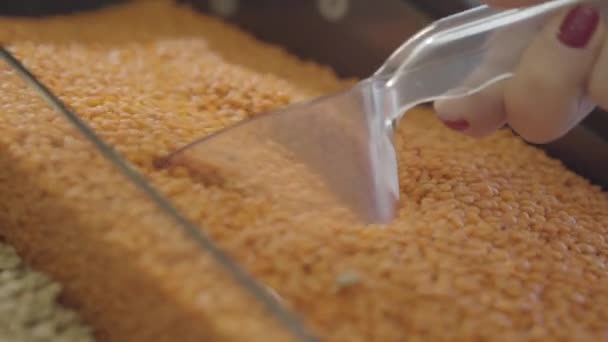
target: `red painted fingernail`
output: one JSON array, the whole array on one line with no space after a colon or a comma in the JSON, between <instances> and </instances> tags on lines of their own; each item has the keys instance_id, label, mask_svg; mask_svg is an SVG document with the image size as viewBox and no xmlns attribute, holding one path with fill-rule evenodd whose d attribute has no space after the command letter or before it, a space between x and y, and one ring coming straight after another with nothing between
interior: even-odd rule
<instances>
[{"instance_id":1,"label":"red painted fingernail","mask_svg":"<svg viewBox=\"0 0 608 342\"><path fill-rule=\"evenodd\" d=\"M461 131L463 131L469 128L470 126L469 122L465 120L443 120L443 123L448 127L454 130Z\"/></svg>"},{"instance_id":2,"label":"red painted fingernail","mask_svg":"<svg viewBox=\"0 0 608 342\"><path fill-rule=\"evenodd\" d=\"M566 45L573 48L584 48L589 42L597 28L601 18L599 11L591 6L579 5L568 13L560 28L559 36L559 40Z\"/></svg>"}]
</instances>

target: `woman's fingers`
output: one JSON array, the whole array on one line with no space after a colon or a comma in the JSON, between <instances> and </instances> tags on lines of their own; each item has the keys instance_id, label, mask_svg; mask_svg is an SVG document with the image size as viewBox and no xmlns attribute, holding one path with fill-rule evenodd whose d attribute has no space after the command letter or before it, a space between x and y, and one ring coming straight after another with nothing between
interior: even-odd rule
<instances>
[{"instance_id":1,"label":"woman's fingers","mask_svg":"<svg viewBox=\"0 0 608 342\"><path fill-rule=\"evenodd\" d=\"M475 137L483 137L504 126L507 117L504 106L504 95L505 81L501 81L472 95L453 99L435 101L435 108L440 119L449 127ZM514 49L522 49L526 46L519 47L519 39L529 33L527 26L514 26L496 32L488 39L484 58L474 71L461 83L460 88L475 89L505 72L512 71L517 64L517 60L512 57L521 54L522 50L515 51Z\"/></svg>"},{"instance_id":2,"label":"woman's fingers","mask_svg":"<svg viewBox=\"0 0 608 342\"><path fill-rule=\"evenodd\" d=\"M467 134L476 137L482 137L487 135L502 127L506 122L506 116L503 105L504 82L500 82L489 87L480 92L467 97L440 101L435 102L435 108L440 118L447 127Z\"/></svg>"},{"instance_id":3,"label":"woman's fingers","mask_svg":"<svg viewBox=\"0 0 608 342\"><path fill-rule=\"evenodd\" d=\"M435 105L439 116L447 126L473 136L479 137L491 133L507 123L528 142L545 143L561 137L578 123L598 105L608 109L608 41L608 36L598 11L588 6L579 6L559 14L548 23L541 32L524 51L520 61L514 65L511 56L521 52L506 50L518 45L517 41L509 43L510 39L519 40L530 32L517 32L517 27L500 31L488 41L488 53L483 62L470 77L463 81L462 88L474 88L498 73L515 69L514 78L501 82L470 96L456 99L437 101Z\"/></svg>"},{"instance_id":4,"label":"woman's fingers","mask_svg":"<svg viewBox=\"0 0 608 342\"><path fill-rule=\"evenodd\" d=\"M593 82L590 76L602 49L605 31L599 12L591 7L581 5L554 18L526 51L513 77L505 86L504 101L508 124L525 139L534 143L544 143L561 137L587 115L594 108L585 98L589 82Z\"/></svg>"}]
</instances>

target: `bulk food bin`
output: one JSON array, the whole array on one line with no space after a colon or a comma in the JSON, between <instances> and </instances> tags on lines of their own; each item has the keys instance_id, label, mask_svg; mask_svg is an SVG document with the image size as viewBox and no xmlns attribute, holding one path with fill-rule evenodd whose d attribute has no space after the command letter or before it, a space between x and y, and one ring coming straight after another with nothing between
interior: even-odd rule
<instances>
[{"instance_id":1,"label":"bulk food bin","mask_svg":"<svg viewBox=\"0 0 608 342\"><path fill-rule=\"evenodd\" d=\"M22 78L17 71L20 65L1 61L0 68L2 79L2 126L4 138L15 142L9 149L30 146L36 146L28 164L16 163L8 154L2 154L2 193L24 193L30 203L25 206L3 202L3 225L16 224L29 216L31 220L22 231L3 231L3 236L15 245L30 264L45 271L64 285L67 305L81 310L85 319L94 322L98 340L151 341L193 341L192 336L205 340L288 340L294 336L304 338L308 336L298 319L265 288L245 273L194 226L175 210L169 202L91 130L82 125L82 121L71 112L66 116L64 107L56 108L38 88L36 78ZM205 311L180 313L179 307L192 300L204 303ZM58 154L45 146L49 141L52 146L61 146L70 156ZM222 315L222 320L208 326L206 315ZM62 137L46 135L41 127L49 125ZM73 187L82 178L89 178L86 189ZM143 245L155 252L143 254L133 247ZM39 170L37 179L22 177L33 170ZM174 290L187 296L180 299L167 296ZM113 193L106 191L107 184L113 184L121 190ZM85 170L93 164L97 172L89 175ZM68 165L57 166L59 160L72 160ZM16 99L28 105L10 106ZM150 286L161 280L167 285L162 287ZM83 209L88 213L84 217L74 214ZM109 223L107 214L119 219ZM177 248L173 251L166 250L169 245ZM41 211L49 214L39 218ZM198 276L208 280L200 283ZM140 267L151 271L142 273Z\"/></svg>"},{"instance_id":2,"label":"bulk food bin","mask_svg":"<svg viewBox=\"0 0 608 342\"><path fill-rule=\"evenodd\" d=\"M539 201L518 200L520 195L508 190L508 182L478 164L460 172L471 186L449 186L446 172L431 145L426 152L423 134L412 139L410 178L402 178L409 195L421 198L415 205L421 212L407 211L410 226L394 229L384 227L352 228L314 222L295 231L271 226L250 234L240 218L266 209L257 202L241 208L226 201L226 208L213 208L221 213L207 212L169 199L189 183L177 181L159 189L156 176L143 177L139 160L128 161L113 149L114 131L95 119L105 113L78 111L110 102L121 108L99 107L106 111L133 114L149 105L133 101L131 110L116 101L156 91L146 87L143 68L135 92L126 96L120 89L104 98L95 98L130 69L99 77L103 67L93 63L73 73L63 61L53 60L55 51L79 50L88 25L107 31L107 44L130 44L108 36L117 32L89 18L78 23L85 32L66 31L67 38L49 35L27 36L20 25L6 28L24 40L8 46L18 60L1 64L1 149L0 194L2 235L15 246L29 263L50 274L66 287L65 302L78 310L95 327L100 340L125 341L310 341L322 337L336 341L455 339L470 340L496 338L527 339L596 338L607 329L608 313L592 303L606 303L608 296L603 265L608 249L604 241L608 197L583 179L560 169L559 163L513 139L505 142L506 162L514 162L507 148L522 150L522 158L539 164L550 181L561 182L557 191L540 179L521 193ZM215 1L194 3L201 10L235 23L270 42L276 42L303 57L329 64L342 75L360 77L372 71L390 51L432 18L471 6L471 2L353 1L305 2L269 1ZM605 181L606 160L602 114L598 114L548 150L597 185ZM26 1L0 4L1 11L12 16L36 16L71 12L94 13L111 2L59 1ZM221 32L228 38L240 37L242 45L225 47L228 55L253 44L217 20L204 27L207 33ZM191 42L196 51L207 52L187 30L183 37L160 36L177 50L158 51L172 56ZM315 67L285 59L283 52L268 48L259 54L331 79ZM431 120L421 119L418 129L429 129L428 134L438 140L446 139L460 148L473 148L454 136L442 137ZM436 212L436 226L422 212L446 200L446 205ZM92 58L108 46L89 44L81 53ZM489 162L500 161L503 156L481 148L475 150ZM132 131L132 149L148 138L136 135L138 127L117 127ZM163 97L172 97L171 91L146 99L162 106ZM534 170L534 165L506 165L505 169L516 174L518 168ZM184 91L170 73L165 76L181 95ZM492 213L511 211L519 215L492 218ZM124 17L117 16L115 26L129 28ZM137 52L125 61L137 70ZM141 29L140 19L133 10L128 17ZM177 20L165 24L159 17L158 26L180 27ZM222 70L237 78L248 70ZM497 181L482 183L478 171ZM501 238L486 244L483 240L493 233ZM469 218L484 220L468 229ZM70 75L75 83L66 86L63 75ZM72 93L88 95L82 104ZM462 229L442 230L446 222ZM65 100L65 108L53 101L55 96ZM90 78L105 82L102 86L86 82ZM147 1L134 1L147 10ZM36 50L38 61L26 53ZM89 62L74 57L73 64ZM51 29L66 30L61 23ZM182 127L171 127L178 136ZM276 81L276 88L290 85ZM435 177L447 184L433 184ZM90 128L98 124L103 133ZM252 61L248 68L261 67ZM457 203L449 200L462 194ZM161 12L163 4L151 9ZM385 259L366 258L372 254ZM109 60L117 57L109 50Z\"/></svg>"}]
</instances>

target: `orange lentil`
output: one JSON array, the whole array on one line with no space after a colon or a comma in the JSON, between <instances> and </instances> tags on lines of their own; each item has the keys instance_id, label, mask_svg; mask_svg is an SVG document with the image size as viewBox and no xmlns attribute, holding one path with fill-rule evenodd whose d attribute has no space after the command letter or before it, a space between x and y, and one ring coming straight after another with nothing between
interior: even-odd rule
<instances>
[{"instance_id":1,"label":"orange lentil","mask_svg":"<svg viewBox=\"0 0 608 342\"><path fill-rule=\"evenodd\" d=\"M273 289L286 305L301 314L314 330L328 341L471 340L550 340L603 339L608 328L608 278L604 265L608 250L604 237L608 229L608 195L504 129L480 141L446 130L426 108L406 115L395 136L401 191L399 218L384 227L366 227L330 221L306 212L294 218L252 193L197 177L183 168L159 171L152 163L156 158L195 139L262 111L343 88L351 81L340 80L327 68L300 60L225 23L164 2L140 1L92 13L49 19L0 19L0 39L37 75L130 161L189 218L198 225L260 281ZM282 340L241 292L228 284L205 258L194 258L196 247L169 233L175 229L157 209L120 182L120 178L68 125L47 109L2 65L0 160L1 231L31 262L66 284L66 296L104 336L117 341L162 340L238 340L262 331L266 341Z\"/></svg>"}]
</instances>

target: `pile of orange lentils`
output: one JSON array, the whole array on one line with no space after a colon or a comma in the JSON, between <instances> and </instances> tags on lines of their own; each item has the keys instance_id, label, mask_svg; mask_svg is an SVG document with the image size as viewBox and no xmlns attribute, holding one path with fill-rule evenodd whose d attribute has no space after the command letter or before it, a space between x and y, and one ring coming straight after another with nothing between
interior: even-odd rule
<instances>
[{"instance_id":1,"label":"pile of orange lentils","mask_svg":"<svg viewBox=\"0 0 608 342\"><path fill-rule=\"evenodd\" d=\"M428 109L417 109L404 117L394 138L399 166L400 196L398 218L389 225L368 227L327 221L309 214L306 221L288 221L271 203L242 196L238 190L204 185L183 172L155 169L154 160L194 140L256 114L300 100L341 89L351 82L338 79L330 69L300 60L225 23L167 1L138 1L89 13L44 19L0 19L0 39L22 62L197 225L261 283L274 291L286 307L300 315L312 331L328 341L524 340L602 340L608 336L608 195L505 129L479 141L447 130ZM0 231L30 263L54 276L66 286L66 301L79 309L101 337L118 341L155 340L283 340L278 323L272 322L201 252L177 232L178 228L116 171L68 122L46 105L8 66L0 63Z\"/></svg>"}]
</instances>

